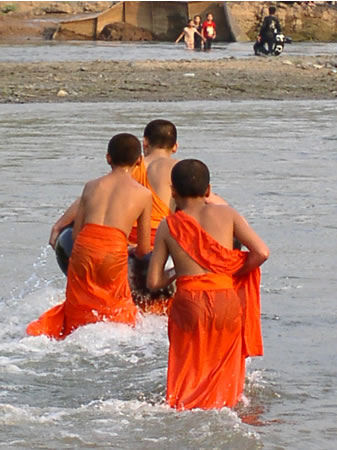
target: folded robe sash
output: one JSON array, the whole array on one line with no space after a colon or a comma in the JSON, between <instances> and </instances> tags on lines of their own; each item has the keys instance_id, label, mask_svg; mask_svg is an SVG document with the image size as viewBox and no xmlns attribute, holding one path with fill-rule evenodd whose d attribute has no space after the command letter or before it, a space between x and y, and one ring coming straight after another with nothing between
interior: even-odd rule
<instances>
[{"instance_id":1,"label":"folded robe sash","mask_svg":"<svg viewBox=\"0 0 337 450\"><path fill-rule=\"evenodd\" d=\"M46 312L37 320L29 324L27 328L27 333L34 336L43 334L53 338L60 339L64 338L79 326L102 321L110 321L126 323L131 325L135 324L138 310L132 299L131 293L128 282L128 264L127 239L125 233L118 229L106 226L93 224L86 224L78 235L73 248L69 263L65 302L52 308Z\"/></svg>"},{"instance_id":2,"label":"folded robe sash","mask_svg":"<svg viewBox=\"0 0 337 450\"><path fill-rule=\"evenodd\" d=\"M167 383L167 401L169 405L178 409L232 407L237 403L243 391L245 372L245 357L262 355L263 350L260 320L260 302L259 293L260 269L255 269L246 276L239 279L232 275L245 263L247 252L226 249L205 232L196 220L182 211L180 211L166 218L170 233L186 253L201 266L210 272L202 275L179 277L177 281L177 291L172 303L169 315L169 336L170 344Z\"/></svg>"},{"instance_id":3,"label":"folded robe sash","mask_svg":"<svg viewBox=\"0 0 337 450\"><path fill-rule=\"evenodd\" d=\"M132 176L136 181L150 190L152 194L152 201L151 224L151 246L153 247L154 244L155 234L160 223L162 219L168 216L171 212L169 208L156 193L152 188L148 179L147 174L147 170L144 163L144 160L142 160L140 165L136 166L132 173ZM133 243L137 243L137 224L135 224L129 236L129 242Z\"/></svg>"}]
</instances>

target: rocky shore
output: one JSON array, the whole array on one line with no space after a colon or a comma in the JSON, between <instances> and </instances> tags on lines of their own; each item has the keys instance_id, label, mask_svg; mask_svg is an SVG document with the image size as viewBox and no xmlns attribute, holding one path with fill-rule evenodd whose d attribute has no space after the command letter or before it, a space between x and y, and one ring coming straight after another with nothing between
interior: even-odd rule
<instances>
[{"instance_id":1,"label":"rocky shore","mask_svg":"<svg viewBox=\"0 0 337 450\"><path fill-rule=\"evenodd\" d=\"M233 59L225 59L213 61L172 61L168 62L154 61L123 62L111 61L35 63L0 63L0 103L57 102L166 101L241 99L337 99L337 57L332 56L306 57L281 55L281 57L253 57L245 60Z\"/></svg>"},{"instance_id":2,"label":"rocky shore","mask_svg":"<svg viewBox=\"0 0 337 450\"><path fill-rule=\"evenodd\" d=\"M293 41L304 41L308 40L319 41L337 41L337 31L336 27L337 15L337 7L329 4L333 2L294 2L244 1L233 1L228 3L231 13L241 28L251 40L255 40L264 17L268 12L268 7L272 4L277 5L277 14L285 34L292 37ZM99 1L63 1L59 2L47 1L0 1L0 41L10 41L40 38L51 38L56 30L60 21L71 19L75 17L86 17L107 10L115 2ZM119 39L115 32L111 39Z\"/></svg>"}]
</instances>

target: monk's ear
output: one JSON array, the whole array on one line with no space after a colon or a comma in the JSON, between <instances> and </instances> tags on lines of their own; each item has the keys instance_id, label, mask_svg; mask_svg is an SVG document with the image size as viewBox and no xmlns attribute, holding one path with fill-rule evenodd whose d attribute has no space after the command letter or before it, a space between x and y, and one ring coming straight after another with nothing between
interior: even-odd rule
<instances>
[{"instance_id":1,"label":"monk's ear","mask_svg":"<svg viewBox=\"0 0 337 450\"><path fill-rule=\"evenodd\" d=\"M112 161L111 157L109 153L107 153L106 156L106 160L108 164L109 165L111 166L112 165Z\"/></svg>"},{"instance_id":2,"label":"monk's ear","mask_svg":"<svg viewBox=\"0 0 337 450\"><path fill-rule=\"evenodd\" d=\"M178 143L174 144L174 145L171 150L171 153L176 153L178 149Z\"/></svg>"},{"instance_id":3,"label":"monk's ear","mask_svg":"<svg viewBox=\"0 0 337 450\"><path fill-rule=\"evenodd\" d=\"M211 185L209 184L205 193L205 196L206 198L210 196L211 192Z\"/></svg>"},{"instance_id":4,"label":"monk's ear","mask_svg":"<svg viewBox=\"0 0 337 450\"><path fill-rule=\"evenodd\" d=\"M177 192L174 186L172 184L171 186L171 194L173 199L176 199L177 195Z\"/></svg>"},{"instance_id":5,"label":"monk's ear","mask_svg":"<svg viewBox=\"0 0 337 450\"><path fill-rule=\"evenodd\" d=\"M143 138L143 152L144 156L147 156L148 155L148 151L149 143L148 138L144 137Z\"/></svg>"},{"instance_id":6,"label":"monk's ear","mask_svg":"<svg viewBox=\"0 0 337 450\"><path fill-rule=\"evenodd\" d=\"M142 157L140 155L139 157L134 165L135 166L139 166L140 165L142 161Z\"/></svg>"}]
</instances>

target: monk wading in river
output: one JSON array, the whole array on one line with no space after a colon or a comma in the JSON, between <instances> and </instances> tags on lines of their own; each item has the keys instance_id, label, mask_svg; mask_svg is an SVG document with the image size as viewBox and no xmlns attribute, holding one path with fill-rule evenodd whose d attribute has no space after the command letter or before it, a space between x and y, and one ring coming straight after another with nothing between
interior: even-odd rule
<instances>
[{"instance_id":1,"label":"monk wading in river","mask_svg":"<svg viewBox=\"0 0 337 450\"><path fill-rule=\"evenodd\" d=\"M170 214L175 210L175 203L171 193L171 171L178 160L172 157L176 153L178 148L176 127L172 122L162 119L157 119L148 123L144 130L143 145L143 150L144 156L140 164L135 166L132 172L132 177L141 184L149 189L153 196L151 216L151 246L153 247L156 232L161 220ZM75 219L77 213L80 199L77 199L56 222L52 227L49 242L54 249L56 240L61 230L72 223ZM207 202L227 204L222 198L212 193L206 198ZM135 223L129 236L129 242L133 244L137 242L137 224Z\"/></svg>"},{"instance_id":2,"label":"monk wading in river","mask_svg":"<svg viewBox=\"0 0 337 450\"><path fill-rule=\"evenodd\" d=\"M153 247L155 233L161 220L172 212L175 207L171 194L170 182L171 170L176 163L178 161L171 156L176 153L178 147L177 140L177 131L175 126L172 122L161 119L157 119L148 123L144 130L143 145L144 156L140 164L136 165L132 171L132 177L141 184L149 189L153 195L153 199L151 215L151 244ZM49 243L54 249L56 240L61 230L70 224L74 221L78 210L80 200L78 199L73 203L57 221L52 228ZM137 243L137 223L135 223L129 236L129 242L133 244Z\"/></svg>"},{"instance_id":3,"label":"monk wading in river","mask_svg":"<svg viewBox=\"0 0 337 450\"><path fill-rule=\"evenodd\" d=\"M172 122L162 119L157 119L148 123L144 130L143 141L143 145L144 157L139 164L135 166L131 173L132 177L142 185L148 188L152 194L151 227L151 246L153 247L155 234L161 220L175 210L175 205L171 195L171 169L176 164L177 160L172 157L176 152L178 147L177 140L177 131L175 126ZM80 199L77 199L56 222L52 228L49 241L50 245L55 248L56 240L62 229L74 222L79 206ZM153 301L142 300L137 294L137 304L143 312L150 312L156 314L165 314L170 303L170 299L165 296L161 296ZM137 242L137 223L135 221L128 239L130 245L135 245Z\"/></svg>"},{"instance_id":4,"label":"monk wading in river","mask_svg":"<svg viewBox=\"0 0 337 450\"><path fill-rule=\"evenodd\" d=\"M263 355L263 348L260 321L260 266L269 256L269 249L238 212L228 205L207 204L206 200L210 190L208 169L201 161L189 159L177 163L172 171L172 193L177 206L177 212L169 216L161 222L156 235L154 251L151 259L147 282L150 289L160 288L172 282L173 278L163 270L169 254L173 259L176 273L177 289L169 314L168 332L170 344L169 351L166 398L169 405L177 409L233 407L240 399L243 391L245 374L245 357ZM248 248L248 252L233 249L233 236Z\"/></svg>"},{"instance_id":5,"label":"monk wading in river","mask_svg":"<svg viewBox=\"0 0 337 450\"><path fill-rule=\"evenodd\" d=\"M80 200L73 230L74 245L69 263L65 302L52 308L27 327L27 333L34 336L43 334L58 339L64 338L79 326L100 321L112 321L135 325L138 308L133 302L128 282L128 237L133 225L137 220L137 246L135 250L136 256L141 257L150 251L150 230L152 199L151 192L133 179L131 174L137 164L141 163L141 144L134 135L123 133L115 136L110 140L106 157L112 171L104 176L88 182L85 186Z\"/></svg>"},{"instance_id":6,"label":"monk wading in river","mask_svg":"<svg viewBox=\"0 0 337 450\"><path fill-rule=\"evenodd\" d=\"M146 187L151 191L152 195L151 228L151 246L153 246L156 231L162 219L169 215L175 208L175 204L171 194L171 171L178 160L172 157L176 152L178 147L177 140L177 131L175 126L172 122L162 119L157 119L148 123L144 129L143 142L143 148L144 156L140 164L135 166L132 172L132 177L142 185ZM74 220L78 211L79 199L74 202L56 222L51 231L49 242L54 249L56 240L62 229L71 224ZM170 299L161 297L151 302L137 298L137 305L145 312L150 312L156 314L165 314L170 303ZM134 245L137 241L137 223L135 223L128 238L129 244ZM209 198L212 202L219 203L224 203L224 200L212 193Z\"/></svg>"}]
</instances>

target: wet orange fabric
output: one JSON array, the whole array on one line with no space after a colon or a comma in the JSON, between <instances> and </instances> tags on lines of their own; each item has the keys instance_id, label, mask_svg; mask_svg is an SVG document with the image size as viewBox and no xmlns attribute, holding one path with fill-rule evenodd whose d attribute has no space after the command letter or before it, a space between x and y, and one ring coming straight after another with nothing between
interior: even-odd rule
<instances>
[{"instance_id":1,"label":"wet orange fabric","mask_svg":"<svg viewBox=\"0 0 337 450\"><path fill-rule=\"evenodd\" d=\"M138 310L132 299L131 293L128 282L128 263L127 240L125 233L115 228L93 224L86 224L78 235L74 245L69 263L65 302L52 308L46 312L37 320L29 324L27 328L27 333L34 336L44 334L52 338L61 339L68 335L79 326L102 321L110 321L126 323L131 325L135 324Z\"/></svg>"},{"instance_id":2,"label":"wet orange fabric","mask_svg":"<svg viewBox=\"0 0 337 450\"><path fill-rule=\"evenodd\" d=\"M157 298L152 301L147 299L143 300L136 301L137 306L138 306L143 313L152 314L161 316L165 316L168 315L168 311L169 311L172 300L172 298Z\"/></svg>"},{"instance_id":3,"label":"wet orange fabric","mask_svg":"<svg viewBox=\"0 0 337 450\"><path fill-rule=\"evenodd\" d=\"M169 405L178 409L233 407L239 400L243 390L245 373L245 357L262 355L263 350L260 320L260 298L259 294L260 270L256 269L240 280L232 276L243 264L247 256L247 252L226 249L203 230L196 220L181 211L166 218L171 234L186 253L209 272L203 275L179 277L177 281L177 291L172 303L169 315L169 338L170 342L167 384L167 401Z\"/></svg>"},{"instance_id":4,"label":"wet orange fabric","mask_svg":"<svg viewBox=\"0 0 337 450\"><path fill-rule=\"evenodd\" d=\"M133 178L142 185L149 189L152 194L152 202L151 225L151 245L153 248L154 242L155 234L160 223L162 219L168 216L171 212L169 208L161 199L155 192L152 188L147 177L147 172L143 159L139 166L136 166L132 173ZM137 243L137 226L135 225L132 230L129 236L129 242L133 243Z\"/></svg>"}]
</instances>

